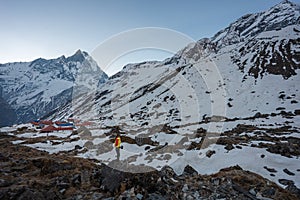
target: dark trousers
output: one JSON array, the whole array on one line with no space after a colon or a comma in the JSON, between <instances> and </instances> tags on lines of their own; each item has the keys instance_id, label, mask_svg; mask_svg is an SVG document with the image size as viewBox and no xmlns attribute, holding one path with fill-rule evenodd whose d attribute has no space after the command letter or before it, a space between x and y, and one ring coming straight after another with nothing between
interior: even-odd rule
<instances>
[{"instance_id":1,"label":"dark trousers","mask_svg":"<svg viewBox=\"0 0 300 200\"><path fill-rule=\"evenodd\" d=\"M117 156L117 160L121 159L120 158L120 148L118 147L114 148L116 149Z\"/></svg>"}]
</instances>

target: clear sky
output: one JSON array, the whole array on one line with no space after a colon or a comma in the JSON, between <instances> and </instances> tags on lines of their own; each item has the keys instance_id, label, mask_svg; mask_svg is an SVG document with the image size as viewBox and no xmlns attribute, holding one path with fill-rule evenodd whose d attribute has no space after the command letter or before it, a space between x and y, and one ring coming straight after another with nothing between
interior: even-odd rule
<instances>
[{"instance_id":1,"label":"clear sky","mask_svg":"<svg viewBox=\"0 0 300 200\"><path fill-rule=\"evenodd\" d=\"M0 0L0 63L19 61L30 61L39 57L48 58L54 58L63 55L69 56L79 49L81 49L90 53L102 42L113 35L133 28L150 27L159 27L173 29L187 35L196 40L206 37L210 37L233 21L245 14L263 11L282 1L280 0L188 0L186 1L168 0L76 0ZM300 0L292 0L299 5Z\"/></svg>"}]
</instances>

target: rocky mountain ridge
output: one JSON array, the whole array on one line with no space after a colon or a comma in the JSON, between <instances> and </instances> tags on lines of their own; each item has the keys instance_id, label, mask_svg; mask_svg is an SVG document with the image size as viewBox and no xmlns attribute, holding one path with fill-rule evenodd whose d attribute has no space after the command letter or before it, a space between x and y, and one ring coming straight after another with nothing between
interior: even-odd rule
<instances>
[{"instance_id":1,"label":"rocky mountain ridge","mask_svg":"<svg viewBox=\"0 0 300 200\"><path fill-rule=\"evenodd\" d=\"M40 58L30 62L9 63L0 65L0 69L1 97L5 103L9 108L12 118L1 120L1 126L5 125L26 122L42 117L52 111L70 102L74 94L73 88L85 87L88 92L90 86L94 87L105 82L108 77L99 67L95 61L85 52L78 50L75 54L69 57L62 56L58 58L48 60Z\"/></svg>"}]
</instances>

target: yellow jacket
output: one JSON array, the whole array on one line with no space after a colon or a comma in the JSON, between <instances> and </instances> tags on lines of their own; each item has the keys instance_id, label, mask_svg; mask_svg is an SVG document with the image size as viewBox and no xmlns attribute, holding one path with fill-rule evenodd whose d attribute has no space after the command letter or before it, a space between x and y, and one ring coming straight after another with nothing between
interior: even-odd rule
<instances>
[{"instance_id":1,"label":"yellow jacket","mask_svg":"<svg viewBox=\"0 0 300 200\"><path fill-rule=\"evenodd\" d=\"M117 138L116 136L115 142L114 146L115 144L115 147L120 148L121 144L121 139L119 135Z\"/></svg>"}]
</instances>

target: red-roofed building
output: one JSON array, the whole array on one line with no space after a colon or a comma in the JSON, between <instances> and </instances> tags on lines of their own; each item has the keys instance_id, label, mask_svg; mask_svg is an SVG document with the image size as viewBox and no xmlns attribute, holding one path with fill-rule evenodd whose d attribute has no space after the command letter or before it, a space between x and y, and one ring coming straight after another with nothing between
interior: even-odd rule
<instances>
[{"instance_id":1,"label":"red-roofed building","mask_svg":"<svg viewBox=\"0 0 300 200\"><path fill-rule=\"evenodd\" d=\"M56 121L55 124L58 125L67 123L69 122L61 121Z\"/></svg>"},{"instance_id":2,"label":"red-roofed building","mask_svg":"<svg viewBox=\"0 0 300 200\"><path fill-rule=\"evenodd\" d=\"M36 126L39 126L41 124L38 122L34 121L30 123L34 125Z\"/></svg>"},{"instance_id":3,"label":"red-roofed building","mask_svg":"<svg viewBox=\"0 0 300 200\"><path fill-rule=\"evenodd\" d=\"M50 125L42 129L41 130L40 132L43 133L57 131L57 128L52 125Z\"/></svg>"},{"instance_id":4,"label":"red-roofed building","mask_svg":"<svg viewBox=\"0 0 300 200\"><path fill-rule=\"evenodd\" d=\"M53 125L53 122L49 120L42 120L38 123L42 124L47 125Z\"/></svg>"}]
</instances>

